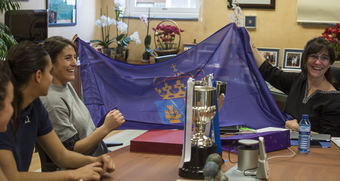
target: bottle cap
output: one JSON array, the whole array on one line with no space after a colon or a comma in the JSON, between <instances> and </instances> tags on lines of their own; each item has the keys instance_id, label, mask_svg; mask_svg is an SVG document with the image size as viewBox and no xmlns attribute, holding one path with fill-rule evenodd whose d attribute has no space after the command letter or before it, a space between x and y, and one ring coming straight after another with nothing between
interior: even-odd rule
<instances>
[{"instance_id":1,"label":"bottle cap","mask_svg":"<svg viewBox=\"0 0 340 181\"><path fill-rule=\"evenodd\" d=\"M302 114L302 119L308 119L308 114Z\"/></svg>"}]
</instances>

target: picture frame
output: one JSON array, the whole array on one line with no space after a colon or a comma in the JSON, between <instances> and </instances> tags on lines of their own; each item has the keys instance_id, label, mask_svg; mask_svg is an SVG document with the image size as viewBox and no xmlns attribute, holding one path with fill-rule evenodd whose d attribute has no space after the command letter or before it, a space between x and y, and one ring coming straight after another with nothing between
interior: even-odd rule
<instances>
[{"instance_id":1,"label":"picture frame","mask_svg":"<svg viewBox=\"0 0 340 181\"><path fill-rule=\"evenodd\" d=\"M246 28L251 29L255 29L256 27L256 16L245 16L244 21L245 19L245 23L244 24Z\"/></svg>"},{"instance_id":2,"label":"picture frame","mask_svg":"<svg viewBox=\"0 0 340 181\"><path fill-rule=\"evenodd\" d=\"M282 70L287 71L301 71L301 66L302 56L303 50L301 49L295 49L288 48L284 49L284 54L283 61Z\"/></svg>"},{"instance_id":3,"label":"picture frame","mask_svg":"<svg viewBox=\"0 0 340 181\"><path fill-rule=\"evenodd\" d=\"M183 43L183 52L188 50L195 46L197 44L191 43Z\"/></svg>"},{"instance_id":4,"label":"picture frame","mask_svg":"<svg viewBox=\"0 0 340 181\"><path fill-rule=\"evenodd\" d=\"M48 13L48 26L75 26L77 23L77 0L66 0L68 1L62 0L46 0L46 4Z\"/></svg>"},{"instance_id":5,"label":"picture frame","mask_svg":"<svg viewBox=\"0 0 340 181\"><path fill-rule=\"evenodd\" d=\"M237 3L238 3L241 8L248 8L265 9L275 9L275 0L228 0L229 4L227 7L230 8L232 8L232 4L236 2Z\"/></svg>"},{"instance_id":6,"label":"picture frame","mask_svg":"<svg viewBox=\"0 0 340 181\"><path fill-rule=\"evenodd\" d=\"M267 61L274 66L279 68L280 49L278 48L258 48L258 51L265 57L266 61Z\"/></svg>"}]
</instances>

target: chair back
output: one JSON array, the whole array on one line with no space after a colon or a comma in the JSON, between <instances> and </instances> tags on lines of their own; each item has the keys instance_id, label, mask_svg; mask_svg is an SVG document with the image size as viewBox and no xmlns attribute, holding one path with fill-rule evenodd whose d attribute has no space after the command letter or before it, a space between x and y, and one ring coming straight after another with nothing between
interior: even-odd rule
<instances>
[{"instance_id":1,"label":"chair back","mask_svg":"<svg viewBox=\"0 0 340 181\"><path fill-rule=\"evenodd\" d=\"M340 67L332 66L331 65L329 72L331 79L330 81L337 90L340 90Z\"/></svg>"}]
</instances>

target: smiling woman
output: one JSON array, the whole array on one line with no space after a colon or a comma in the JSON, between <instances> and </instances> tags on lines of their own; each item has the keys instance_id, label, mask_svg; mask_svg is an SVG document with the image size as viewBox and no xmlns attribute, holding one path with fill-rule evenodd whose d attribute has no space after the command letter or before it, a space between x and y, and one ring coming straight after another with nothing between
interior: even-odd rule
<instances>
[{"instance_id":1,"label":"smiling woman","mask_svg":"<svg viewBox=\"0 0 340 181\"><path fill-rule=\"evenodd\" d=\"M327 40L320 37L308 41L302 54L301 61L302 73L290 72L284 72L273 66L265 60L265 58L259 53L255 47L252 47L255 61L264 79L276 88L288 95L283 112L287 113L292 116L291 120L286 121L286 127L296 131L299 127L297 120L301 120L302 114L308 114L309 116L312 127L312 131L320 133L329 134L333 136L340 136L340 87L338 87L330 73L330 66L334 63L335 57L334 50Z\"/></svg>"},{"instance_id":2,"label":"smiling woman","mask_svg":"<svg viewBox=\"0 0 340 181\"><path fill-rule=\"evenodd\" d=\"M53 65L52 73L53 77L52 85L50 86L48 96L39 97L46 109L51 120L53 127L61 141L67 149L88 155L97 156L104 154L108 151L106 146L102 140L112 130L124 123L124 118L119 110L112 110L107 114L103 125L96 129L89 112L83 102L78 96L70 82L75 79L75 71L77 55L77 48L73 42L62 37L57 36L48 38L43 45L50 55ZM57 165L48 157L42 149L38 147L41 160L42 171L52 171L58 169Z\"/></svg>"}]
</instances>

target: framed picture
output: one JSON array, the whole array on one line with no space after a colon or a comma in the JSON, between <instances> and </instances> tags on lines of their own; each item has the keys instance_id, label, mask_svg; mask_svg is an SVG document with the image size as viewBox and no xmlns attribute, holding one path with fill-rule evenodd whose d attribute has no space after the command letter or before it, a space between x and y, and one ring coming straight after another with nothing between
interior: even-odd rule
<instances>
[{"instance_id":1,"label":"framed picture","mask_svg":"<svg viewBox=\"0 0 340 181\"><path fill-rule=\"evenodd\" d=\"M229 3L228 8L232 8L232 4L234 3L238 3L241 8L251 8L268 9L275 9L275 0L228 0Z\"/></svg>"},{"instance_id":2,"label":"framed picture","mask_svg":"<svg viewBox=\"0 0 340 181\"><path fill-rule=\"evenodd\" d=\"M256 27L256 16L245 16L245 26L246 28L255 29Z\"/></svg>"},{"instance_id":3,"label":"framed picture","mask_svg":"<svg viewBox=\"0 0 340 181\"><path fill-rule=\"evenodd\" d=\"M77 15L77 0L48 0L46 1L48 13L48 25L51 26L74 26L76 25Z\"/></svg>"},{"instance_id":4,"label":"framed picture","mask_svg":"<svg viewBox=\"0 0 340 181\"><path fill-rule=\"evenodd\" d=\"M188 50L192 48L192 47L196 45L197 44L191 43L184 43L183 46L183 52Z\"/></svg>"},{"instance_id":5,"label":"framed picture","mask_svg":"<svg viewBox=\"0 0 340 181\"><path fill-rule=\"evenodd\" d=\"M303 50L301 49L284 49L284 53L283 64L282 69L288 71L300 71L301 69L301 63Z\"/></svg>"},{"instance_id":6,"label":"framed picture","mask_svg":"<svg viewBox=\"0 0 340 181\"><path fill-rule=\"evenodd\" d=\"M279 61L280 53L280 49L278 48L258 48L259 52L265 57L266 61L267 61L271 64L276 67L279 67Z\"/></svg>"}]
</instances>

